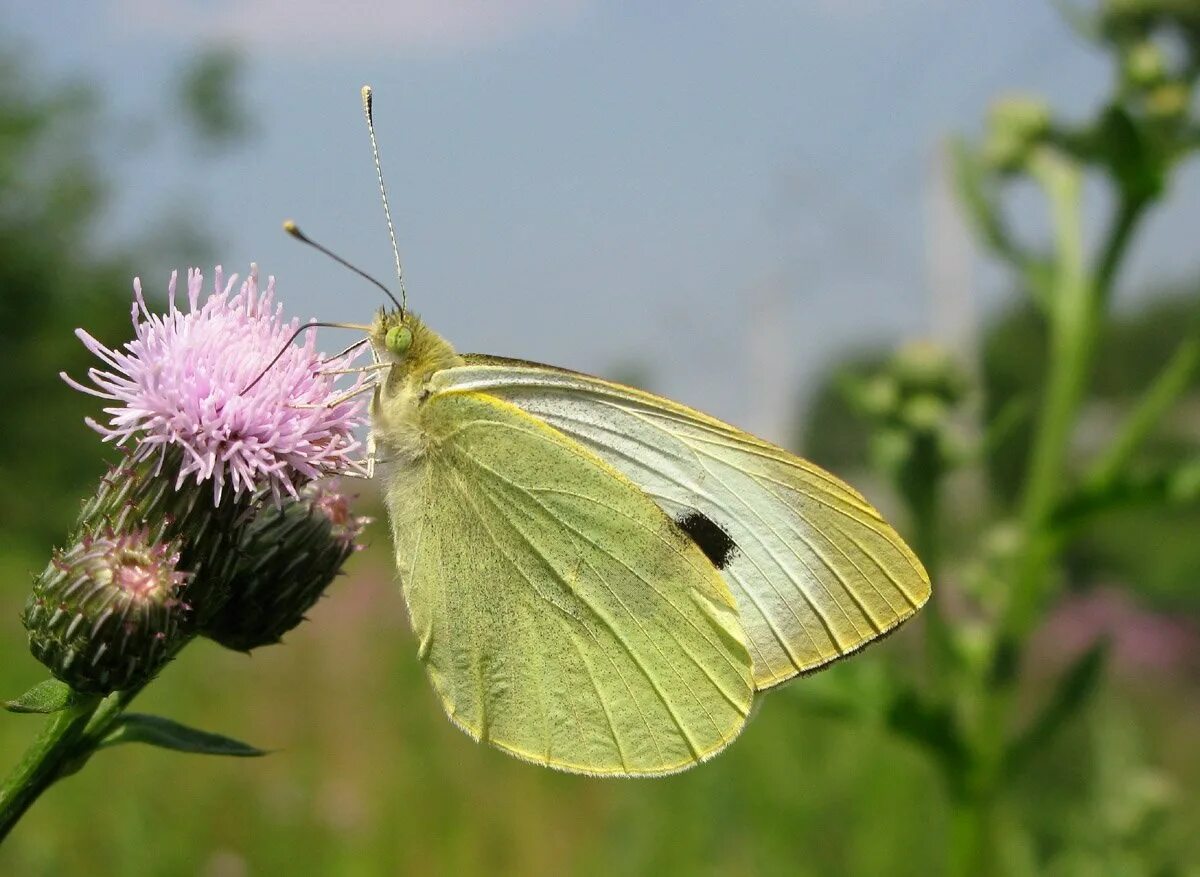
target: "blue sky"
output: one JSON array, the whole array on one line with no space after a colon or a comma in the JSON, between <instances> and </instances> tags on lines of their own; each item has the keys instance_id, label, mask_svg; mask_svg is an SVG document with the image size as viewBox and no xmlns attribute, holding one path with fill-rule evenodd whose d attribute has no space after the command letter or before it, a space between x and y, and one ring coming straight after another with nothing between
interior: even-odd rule
<instances>
[{"instance_id":1,"label":"blue sky","mask_svg":"<svg viewBox=\"0 0 1200 877\"><path fill-rule=\"evenodd\" d=\"M166 211L186 203L216 231L224 266L241 270L252 260L277 277L289 311L329 319L366 320L378 302L372 288L286 238L278 228L285 216L351 260L386 279L391 262L358 102L359 86L374 84L378 127L413 307L461 350L495 352L596 372L633 362L648 371L654 388L780 439L794 403L829 356L846 346L927 334L939 324L930 297L931 258L964 280L978 311L995 304L1002 286L986 266L953 269L965 259L952 227L930 244L935 147L948 133L976 131L988 100L1000 91L1037 90L1073 114L1082 112L1101 94L1109 74L1103 60L1075 40L1047 2L957 3L950 0L867 0L693 4L539 0L504 3L369 2L112 0L18 5L0 19L52 77L83 73L107 91L114 111L111 141L125 146L144 129L131 121L170 111L170 79L181 58L200 47L234 41L250 55L243 91L260 133L247 147L204 164L178 135L164 135L152 149L110 150L121 196L112 220L119 233L142 234ZM1200 181L1193 172L1154 224L1129 279L1193 272Z\"/></svg>"}]
</instances>

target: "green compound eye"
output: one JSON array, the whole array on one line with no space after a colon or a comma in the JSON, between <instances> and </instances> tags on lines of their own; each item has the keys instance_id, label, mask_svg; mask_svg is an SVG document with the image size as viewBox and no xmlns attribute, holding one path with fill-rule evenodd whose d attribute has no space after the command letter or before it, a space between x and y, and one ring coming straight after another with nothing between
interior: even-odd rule
<instances>
[{"instance_id":1,"label":"green compound eye","mask_svg":"<svg viewBox=\"0 0 1200 877\"><path fill-rule=\"evenodd\" d=\"M388 351L395 355L400 356L406 353L410 347L412 342L412 332L407 326L401 325L391 327L387 332L385 338L385 343Z\"/></svg>"}]
</instances>

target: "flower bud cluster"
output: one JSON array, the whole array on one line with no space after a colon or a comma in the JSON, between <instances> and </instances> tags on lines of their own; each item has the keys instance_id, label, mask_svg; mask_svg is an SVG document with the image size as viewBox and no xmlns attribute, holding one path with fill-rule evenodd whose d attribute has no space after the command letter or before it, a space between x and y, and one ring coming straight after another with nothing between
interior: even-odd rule
<instances>
[{"instance_id":1,"label":"flower bud cluster","mask_svg":"<svg viewBox=\"0 0 1200 877\"><path fill-rule=\"evenodd\" d=\"M202 633L229 647L244 650L271 643L300 622L354 550L365 520L351 515L345 498L332 489L314 487L313 479L353 468L354 432L362 423L359 380L348 395L331 374L345 359L324 360L310 338L302 345L291 344L296 323L285 323L273 298L273 282L260 295L255 271L235 296L217 269L217 290L201 303L199 272L189 273L189 310L176 309L173 296L166 316L151 315L136 283L133 315L136 340L111 350L83 331L78 334L104 365L88 372L93 389L68 378L70 385L110 401L107 425L91 424L109 440L133 446L84 504L74 535L36 580L23 614L32 653L58 677L79 691L100 694L137 687L150 680L189 640Z\"/></svg>"},{"instance_id":2,"label":"flower bud cluster","mask_svg":"<svg viewBox=\"0 0 1200 877\"><path fill-rule=\"evenodd\" d=\"M930 343L914 343L904 347L878 372L853 384L850 388L852 402L873 424L871 447L876 463L885 471L896 473L915 465L940 471L950 466L962 453L961 442L955 428L955 412L967 396L968 380L946 351Z\"/></svg>"}]
</instances>

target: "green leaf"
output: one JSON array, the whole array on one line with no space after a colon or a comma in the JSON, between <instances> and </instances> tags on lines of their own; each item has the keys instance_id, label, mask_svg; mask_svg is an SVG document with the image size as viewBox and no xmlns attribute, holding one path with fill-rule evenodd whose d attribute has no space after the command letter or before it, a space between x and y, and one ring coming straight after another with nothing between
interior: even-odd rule
<instances>
[{"instance_id":1,"label":"green leaf","mask_svg":"<svg viewBox=\"0 0 1200 877\"><path fill-rule=\"evenodd\" d=\"M162 717L144 714L128 713L121 717L114 728L101 742L100 746L111 746L126 743L143 743L177 751L199 754L245 757L254 757L266 755L267 751L225 736L199 730Z\"/></svg>"},{"instance_id":2,"label":"green leaf","mask_svg":"<svg viewBox=\"0 0 1200 877\"><path fill-rule=\"evenodd\" d=\"M928 700L915 689L909 688L900 692L890 704L886 719L888 726L892 732L930 750L938 759L951 777L962 774L968 759L968 752L957 718L949 705Z\"/></svg>"},{"instance_id":3,"label":"green leaf","mask_svg":"<svg viewBox=\"0 0 1200 877\"><path fill-rule=\"evenodd\" d=\"M1094 11L1083 5L1078 5L1068 0L1051 0L1051 6L1055 8L1066 24L1082 39L1089 42L1099 42L1103 36L1101 20Z\"/></svg>"},{"instance_id":4,"label":"green leaf","mask_svg":"<svg viewBox=\"0 0 1200 877\"><path fill-rule=\"evenodd\" d=\"M804 685L791 686L788 690L791 700L809 714L867 725L878 725L882 723L890 692L899 683L890 670L890 666L876 660L862 658L855 661L840 662L821 673L806 677Z\"/></svg>"},{"instance_id":5,"label":"green leaf","mask_svg":"<svg viewBox=\"0 0 1200 877\"><path fill-rule=\"evenodd\" d=\"M1000 211L993 181L979 158L964 141L955 140L950 142L950 156L953 163L954 183L957 195L978 237L999 256L1017 261L1016 248Z\"/></svg>"},{"instance_id":6,"label":"green leaf","mask_svg":"<svg viewBox=\"0 0 1200 877\"><path fill-rule=\"evenodd\" d=\"M1027 729L1009 745L1006 755L1006 764L1010 770L1018 770L1027 763L1031 755L1048 744L1053 738L1086 704L1094 694L1103 675L1109 648L1108 638L1101 638L1075 660L1061 675L1051 695Z\"/></svg>"},{"instance_id":7,"label":"green leaf","mask_svg":"<svg viewBox=\"0 0 1200 877\"><path fill-rule=\"evenodd\" d=\"M1166 183L1166 169L1162 160L1155 152L1144 131L1133 117L1122 106L1110 105L1100 119L1098 135L1103 160L1126 196L1131 200L1153 200L1163 193Z\"/></svg>"},{"instance_id":8,"label":"green leaf","mask_svg":"<svg viewBox=\"0 0 1200 877\"><path fill-rule=\"evenodd\" d=\"M61 711L73 705L77 698L76 692L65 683L55 679L48 679L36 685L17 698L4 702L4 709L14 713L50 714Z\"/></svg>"},{"instance_id":9,"label":"green leaf","mask_svg":"<svg viewBox=\"0 0 1200 877\"><path fill-rule=\"evenodd\" d=\"M1054 511L1050 522L1058 535L1069 536L1099 516L1131 508L1169 508L1192 505L1200 499L1200 457L1165 466L1153 467L1143 466L1139 471L1124 473L1100 484L1089 484L1065 495Z\"/></svg>"}]
</instances>

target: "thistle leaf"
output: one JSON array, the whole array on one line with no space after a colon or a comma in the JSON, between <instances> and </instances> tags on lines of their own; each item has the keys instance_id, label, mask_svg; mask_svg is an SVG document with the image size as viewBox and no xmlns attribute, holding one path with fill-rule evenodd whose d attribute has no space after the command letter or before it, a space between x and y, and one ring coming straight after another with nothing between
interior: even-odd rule
<instances>
[{"instance_id":1,"label":"thistle leaf","mask_svg":"<svg viewBox=\"0 0 1200 877\"><path fill-rule=\"evenodd\" d=\"M48 714L61 711L73 705L77 698L76 692L67 684L56 679L48 679L36 685L18 697L4 702L4 708L10 712L17 713Z\"/></svg>"},{"instance_id":2,"label":"thistle leaf","mask_svg":"<svg viewBox=\"0 0 1200 877\"><path fill-rule=\"evenodd\" d=\"M914 688L904 687L891 701L886 716L887 727L897 736L923 747L934 755L952 782L962 782L970 756L958 719L949 705L928 699Z\"/></svg>"},{"instance_id":3,"label":"thistle leaf","mask_svg":"<svg viewBox=\"0 0 1200 877\"><path fill-rule=\"evenodd\" d=\"M1069 719L1078 714L1096 692L1105 670L1110 646L1108 638L1101 638L1079 656L1060 676L1051 695L1027 728L1009 746L1006 755L1006 765L1015 772L1025 765L1033 753L1042 749L1067 723Z\"/></svg>"},{"instance_id":4,"label":"thistle leaf","mask_svg":"<svg viewBox=\"0 0 1200 877\"><path fill-rule=\"evenodd\" d=\"M126 743L142 743L176 751L198 754L244 757L254 757L266 755L267 751L225 736L196 729L163 717L144 714L128 713L123 716L101 742L100 746L111 746Z\"/></svg>"}]
</instances>

